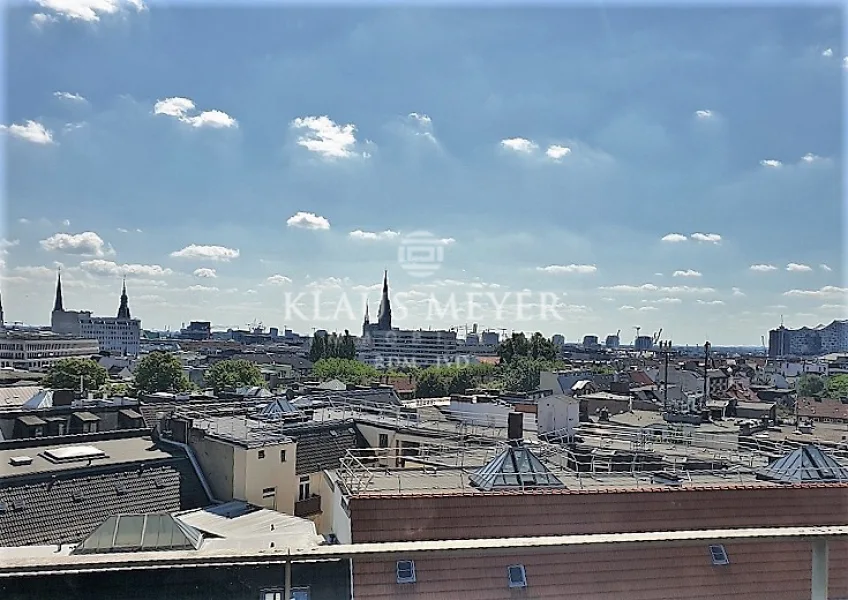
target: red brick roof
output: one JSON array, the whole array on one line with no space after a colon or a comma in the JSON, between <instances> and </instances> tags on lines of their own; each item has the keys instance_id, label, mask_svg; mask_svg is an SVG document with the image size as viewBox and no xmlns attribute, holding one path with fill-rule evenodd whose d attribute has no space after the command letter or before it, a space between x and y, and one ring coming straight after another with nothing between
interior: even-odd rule
<instances>
[{"instance_id":1,"label":"red brick roof","mask_svg":"<svg viewBox=\"0 0 848 600\"><path fill-rule=\"evenodd\" d=\"M798 416L808 418L848 420L848 404L843 404L840 400L832 399L822 399L818 402L815 398L804 397L796 399Z\"/></svg>"}]
</instances>

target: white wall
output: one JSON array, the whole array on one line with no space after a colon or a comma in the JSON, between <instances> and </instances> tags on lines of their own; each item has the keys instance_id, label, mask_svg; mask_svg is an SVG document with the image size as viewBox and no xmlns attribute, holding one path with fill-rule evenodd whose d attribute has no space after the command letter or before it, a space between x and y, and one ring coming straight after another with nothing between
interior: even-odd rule
<instances>
[{"instance_id":1,"label":"white wall","mask_svg":"<svg viewBox=\"0 0 848 600\"><path fill-rule=\"evenodd\" d=\"M450 405L443 408L445 412L450 412L453 417L469 424L505 428L507 424L507 414L514 412L511 406L489 403L474 403L451 400ZM531 413L523 413L523 430L533 431L537 430L536 416Z\"/></svg>"},{"instance_id":2,"label":"white wall","mask_svg":"<svg viewBox=\"0 0 848 600\"><path fill-rule=\"evenodd\" d=\"M572 436L579 423L579 400L554 396L538 399L538 433L543 434L555 432L564 436Z\"/></svg>"},{"instance_id":3,"label":"white wall","mask_svg":"<svg viewBox=\"0 0 848 600\"><path fill-rule=\"evenodd\" d=\"M330 511L331 517L330 532L335 534L340 544L348 544L352 543L351 536L351 523L349 515L345 509L342 502L344 496L337 475L331 472L326 473L334 483L334 490L331 495L322 498L322 505L326 500L331 503Z\"/></svg>"}]
</instances>

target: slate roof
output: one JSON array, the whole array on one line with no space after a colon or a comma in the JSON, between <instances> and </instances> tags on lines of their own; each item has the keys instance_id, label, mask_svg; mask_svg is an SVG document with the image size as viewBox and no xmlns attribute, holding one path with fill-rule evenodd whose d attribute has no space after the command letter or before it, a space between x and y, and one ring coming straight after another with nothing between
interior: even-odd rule
<instances>
[{"instance_id":1,"label":"slate roof","mask_svg":"<svg viewBox=\"0 0 848 600\"><path fill-rule=\"evenodd\" d=\"M809 444L796 449L785 456L773 462L757 472L757 479L789 484L806 483L848 482L848 468L841 465L832 457L814 444Z\"/></svg>"},{"instance_id":2,"label":"slate roof","mask_svg":"<svg viewBox=\"0 0 848 600\"><path fill-rule=\"evenodd\" d=\"M362 436L351 422L340 422L329 425L311 426L307 428L286 428L285 433L297 441L296 460L296 475L317 473L324 470L335 469L340 466L340 460L346 455L348 450L353 449L367 447L367 444Z\"/></svg>"},{"instance_id":3,"label":"slate roof","mask_svg":"<svg viewBox=\"0 0 848 600\"><path fill-rule=\"evenodd\" d=\"M97 467L80 466L4 480L0 493L0 546L39 545L78 541L110 516L125 513L167 512L201 507L210 504L195 471L186 457L177 456L166 461L126 463Z\"/></svg>"}]
</instances>

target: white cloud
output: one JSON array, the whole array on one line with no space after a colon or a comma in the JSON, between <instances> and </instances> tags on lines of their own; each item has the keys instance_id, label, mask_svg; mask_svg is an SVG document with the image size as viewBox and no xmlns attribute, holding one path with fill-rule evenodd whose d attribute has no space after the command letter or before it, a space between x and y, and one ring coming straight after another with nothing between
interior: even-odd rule
<instances>
[{"instance_id":1,"label":"white cloud","mask_svg":"<svg viewBox=\"0 0 848 600\"><path fill-rule=\"evenodd\" d=\"M653 311L659 310L654 306L642 306L637 309L636 307L629 305L624 305L619 307L619 310L624 311L632 311L636 310L644 312Z\"/></svg>"},{"instance_id":2,"label":"white cloud","mask_svg":"<svg viewBox=\"0 0 848 600\"><path fill-rule=\"evenodd\" d=\"M745 294L745 293L741 291L741 289L737 287L732 287L732 292L733 296L741 297L746 295Z\"/></svg>"},{"instance_id":3,"label":"white cloud","mask_svg":"<svg viewBox=\"0 0 848 600\"><path fill-rule=\"evenodd\" d=\"M20 218L18 221L20 224L25 225L29 224L30 222L30 220L26 218Z\"/></svg>"},{"instance_id":4,"label":"white cloud","mask_svg":"<svg viewBox=\"0 0 848 600\"><path fill-rule=\"evenodd\" d=\"M71 224L70 220L66 219L64 220L63 220L61 224L65 227L69 227Z\"/></svg>"},{"instance_id":5,"label":"white cloud","mask_svg":"<svg viewBox=\"0 0 848 600\"><path fill-rule=\"evenodd\" d=\"M826 48L828 49L823 50L821 54L824 57L829 58L833 56L833 50L830 48Z\"/></svg>"},{"instance_id":6,"label":"white cloud","mask_svg":"<svg viewBox=\"0 0 848 600\"><path fill-rule=\"evenodd\" d=\"M317 215L314 213L300 211L288 219L286 223L288 227L298 228L312 230L330 230L330 223L325 217Z\"/></svg>"},{"instance_id":7,"label":"white cloud","mask_svg":"<svg viewBox=\"0 0 848 600\"><path fill-rule=\"evenodd\" d=\"M537 267L536 270L542 272L553 274L573 273L582 274L588 274L597 272L597 267L594 265L586 265L571 264L567 265L550 265L543 267Z\"/></svg>"},{"instance_id":8,"label":"white cloud","mask_svg":"<svg viewBox=\"0 0 848 600\"><path fill-rule=\"evenodd\" d=\"M792 272L809 272L813 270L810 266L804 264L794 263L790 263L786 265L786 270Z\"/></svg>"},{"instance_id":9,"label":"white cloud","mask_svg":"<svg viewBox=\"0 0 848 600\"><path fill-rule=\"evenodd\" d=\"M714 293L716 290L710 287L670 286L659 286L649 283L639 285L625 285L603 286L598 289L602 291L630 293L649 292L659 292L669 294L683 293L688 294L707 294Z\"/></svg>"},{"instance_id":10,"label":"white cloud","mask_svg":"<svg viewBox=\"0 0 848 600\"><path fill-rule=\"evenodd\" d=\"M848 69L848 56L844 56L846 57L843 57L843 68Z\"/></svg>"},{"instance_id":11,"label":"white cloud","mask_svg":"<svg viewBox=\"0 0 848 600\"><path fill-rule=\"evenodd\" d=\"M217 278L217 274L215 269L211 268L199 268L193 271L193 276L201 278Z\"/></svg>"},{"instance_id":12,"label":"white cloud","mask_svg":"<svg viewBox=\"0 0 848 600\"><path fill-rule=\"evenodd\" d=\"M57 20L54 16L43 13L36 13L32 15L31 20L32 25L39 29L45 26L46 24L56 22Z\"/></svg>"},{"instance_id":13,"label":"white cloud","mask_svg":"<svg viewBox=\"0 0 848 600\"><path fill-rule=\"evenodd\" d=\"M327 116L323 116L311 116L295 118L291 123L291 127L305 132L297 139L297 144L325 158L333 159L350 157L354 155L353 149L356 143L356 127L352 124L339 125Z\"/></svg>"},{"instance_id":14,"label":"white cloud","mask_svg":"<svg viewBox=\"0 0 848 600\"><path fill-rule=\"evenodd\" d=\"M45 145L54 143L53 133L39 122L32 120L28 120L21 124L13 124L9 126L0 125L0 130L5 130L11 135L23 140L36 144Z\"/></svg>"},{"instance_id":15,"label":"white cloud","mask_svg":"<svg viewBox=\"0 0 848 600\"><path fill-rule=\"evenodd\" d=\"M107 276L132 276L152 278L166 276L173 274L173 271L169 268L165 268L159 265L131 264L117 264L116 262L99 259L80 262L79 267L85 271L94 275Z\"/></svg>"},{"instance_id":16,"label":"white cloud","mask_svg":"<svg viewBox=\"0 0 848 600\"><path fill-rule=\"evenodd\" d=\"M180 250L172 252L170 256L176 258L196 259L217 261L222 262L228 262L240 256L240 251L237 249L214 245L200 245L192 244Z\"/></svg>"},{"instance_id":17,"label":"white cloud","mask_svg":"<svg viewBox=\"0 0 848 600\"><path fill-rule=\"evenodd\" d=\"M70 254L99 257L107 255L114 254L114 250L104 242L104 241L98 234L89 231L77 234L57 233L44 240L40 240L41 247L48 251L58 251Z\"/></svg>"},{"instance_id":18,"label":"white cloud","mask_svg":"<svg viewBox=\"0 0 848 600\"><path fill-rule=\"evenodd\" d=\"M66 92L57 91L53 93L53 96L60 99L78 103L85 103L88 101L84 97L78 94Z\"/></svg>"},{"instance_id":19,"label":"white cloud","mask_svg":"<svg viewBox=\"0 0 848 600\"><path fill-rule=\"evenodd\" d=\"M761 272L769 272L777 270L776 266L769 264L754 264L749 267L750 271Z\"/></svg>"},{"instance_id":20,"label":"white cloud","mask_svg":"<svg viewBox=\"0 0 848 600\"><path fill-rule=\"evenodd\" d=\"M319 290L340 289L344 286L350 285L350 282L349 278L327 277L325 278L321 278L311 281L305 285L310 289Z\"/></svg>"},{"instance_id":21,"label":"white cloud","mask_svg":"<svg viewBox=\"0 0 848 600\"><path fill-rule=\"evenodd\" d=\"M265 280L265 284L270 285L274 285L278 286L287 284L292 283L292 279L288 277L278 274L276 274L269 277Z\"/></svg>"},{"instance_id":22,"label":"white cloud","mask_svg":"<svg viewBox=\"0 0 848 600\"><path fill-rule=\"evenodd\" d=\"M424 114L413 112L408 114L408 118L411 122L414 135L425 137L435 144L439 144L432 132L432 121L430 117Z\"/></svg>"},{"instance_id":23,"label":"white cloud","mask_svg":"<svg viewBox=\"0 0 848 600\"><path fill-rule=\"evenodd\" d=\"M712 305L717 306L726 304L725 303L725 302L721 300L716 300L706 301L699 299L697 301L698 304L707 305Z\"/></svg>"},{"instance_id":24,"label":"white cloud","mask_svg":"<svg viewBox=\"0 0 848 600\"><path fill-rule=\"evenodd\" d=\"M119 228L121 227L117 228L117 231L123 233L128 233L128 230L124 228Z\"/></svg>"},{"instance_id":25,"label":"white cloud","mask_svg":"<svg viewBox=\"0 0 848 600\"><path fill-rule=\"evenodd\" d=\"M765 159L760 161L760 165L764 167L771 168L777 168L782 167L782 162L778 160L774 159Z\"/></svg>"},{"instance_id":26,"label":"white cloud","mask_svg":"<svg viewBox=\"0 0 848 600\"><path fill-rule=\"evenodd\" d=\"M690 269L685 270L678 270L673 272L673 277L701 277L703 273Z\"/></svg>"},{"instance_id":27,"label":"white cloud","mask_svg":"<svg viewBox=\"0 0 848 600\"><path fill-rule=\"evenodd\" d=\"M546 151L546 155L550 158L554 160L558 160L571 153L571 149L567 147L559 145L550 145Z\"/></svg>"},{"instance_id":28,"label":"white cloud","mask_svg":"<svg viewBox=\"0 0 848 600\"><path fill-rule=\"evenodd\" d=\"M784 292L783 296L794 297L804 297L827 298L841 298L844 300L848 294L848 288L832 286L825 286L817 290L805 290L795 289Z\"/></svg>"},{"instance_id":29,"label":"white cloud","mask_svg":"<svg viewBox=\"0 0 848 600\"><path fill-rule=\"evenodd\" d=\"M216 292L220 291L218 287L214 287L199 285L192 285L188 287L187 286L186 291L193 292Z\"/></svg>"},{"instance_id":30,"label":"white cloud","mask_svg":"<svg viewBox=\"0 0 848 600\"><path fill-rule=\"evenodd\" d=\"M538 145L530 140L523 138L511 138L509 139L505 139L500 142L501 146L516 152L529 153L539 148Z\"/></svg>"},{"instance_id":31,"label":"white cloud","mask_svg":"<svg viewBox=\"0 0 848 600\"><path fill-rule=\"evenodd\" d=\"M418 122L422 125L428 126L431 125L432 121L430 117L424 114L414 112L410 112L408 117Z\"/></svg>"},{"instance_id":32,"label":"white cloud","mask_svg":"<svg viewBox=\"0 0 848 600\"><path fill-rule=\"evenodd\" d=\"M180 97L171 97L156 102L153 111L155 115L163 115L175 118L196 128L208 127L217 129L224 128L238 127L237 121L231 116L221 110L210 110L197 113L195 104L191 99Z\"/></svg>"},{"instance_id":33,"label":"white cloud","mask_svg":"<svg viewBox=\"0 0 848 600\"><path fill-rule=\"evenodd\" d=\"M822 160L822 157L819 156L812 153L806 153L801 159L802 162L809 163L817 162Z\"/></svg>"},{"instance_id":34,"label":"white cloud","mask_svg":"<svg viewBox=\"0 0 848 600\"><path fill-rule=\"evenodd\" d=\"M116 14L127 5L139 12L146 8L142 0L35 0L38 5L55 13L69 20L76 20L90 22L98 22L102 16Z\"/></svg>"},{"instance_id":35,"label":"white cloud","mask_svg":"<svg viewBox=\"0 0 848 600\"><path fill-rule=\"evenodd\" d=\"M369 232L360 230L356 230L349 233L349 237L357 240L376 241L396 239L400 235L399 232L391 230L387 230L380 232Z\"/></svg>"},{"instance_id":36,"label":"white cloud","mask_svg":"<svg viewBox=\"0 0 848 600\"><path fill-rule=\"evenodd\" d=\"M720 243L722 239L721 235L714 233L694 233L689 237L692 239L699 242L704 242L716 244Z\"/></svg>"},{"instance_id":37,"label":"white cloud","mask_svg":"<svg viewBox=\"0 0 848 600\"><path fill-rule=\"evenodd\" d=\"M657 299L647 300L643 300L642 303L655 304L678 304L683 302L680 298L672 297L663 297Z\"/></svg>"},{"instance_id":38,"label":"white cloud","mask_svg":"<svg viewBox=\"0 0 848 600\"><path fill-rule=\"evenodd\" d=\"M677 233L669 233L661 238L661 242L673 243L677 243L684 242L688 239L685 235Z\"/></svg>"},{"instance_id":39,"label":"white cloud","mask_svg":"<svg viewBox=\"0 0 848 600\"><path fill-rule=\"evenodd\" d=\"M25 277L42 278L46 278L55 276L56 270L45 266L18 266L13 269L14 272Z\"/></svg>"},{"instance_id":40,"label":"white cloud","mask_svg":"<svg viewBox=\"0 0 848 600\"><path fill-rule=\"evenodd\" d=\"M819 265L820 269L827 272L831 272L832 271L831 267L824 263Z\"/></svg>"},{"instance_id":41,"label":"white cloud","mask_svg":"<svg viewBox=\"0 0 848 600\"><path fill-rule=\"evenodd\" d=\"M707 109L702 110L698 110L694 113L696 118L703 120L712 118L714 115L712 111Z\"/></svg>"},{"instance_id":42,"label":"white cloud","mask_svg":"<svg viewBox=\"0 0 848 600\"><path fill-rule=\"evenodd\" d=\"M14 247L19 245L19 240L8 240L4 238L0 238L0 254L8 254L8 248Z\"/></svg>"}]
</instances>

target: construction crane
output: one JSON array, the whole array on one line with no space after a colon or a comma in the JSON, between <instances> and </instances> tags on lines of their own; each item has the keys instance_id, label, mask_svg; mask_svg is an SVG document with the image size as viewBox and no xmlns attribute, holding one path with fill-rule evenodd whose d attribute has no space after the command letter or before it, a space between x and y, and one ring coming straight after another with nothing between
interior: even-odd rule
<instances>
[{"instance_id":1,"label":"construction crane","mask_svg":"<svg viewBox=\"0 0 848 600\"><path fill-rule=\"evenodd\" d=\"M616 332L615 337L620 339L621 328Z\"/></svg>"},{"instance_id":2,"label":"construction crane","mask_svg":"<svg viewBox=\"0 0 848 600\"><path fill-rule=\"evenodd\" d=\"M661 336L663 330L661 327L653 336L652 340L652 344L655 345L657 344Z\"/></svg>"},{"instance_id":3,"label":"construction crane","mask_svg":"<svg viewBox=\"0 0 848 600\"><path fill-rule=\"evenodd\" d=\"M640 338L639 337L640 332L641 328L640 326L634 326L633 329L635 329L636 333L636 339ZM635 347L635 343L634 341L634 345Z\"/></svg>"}]
</instances>

